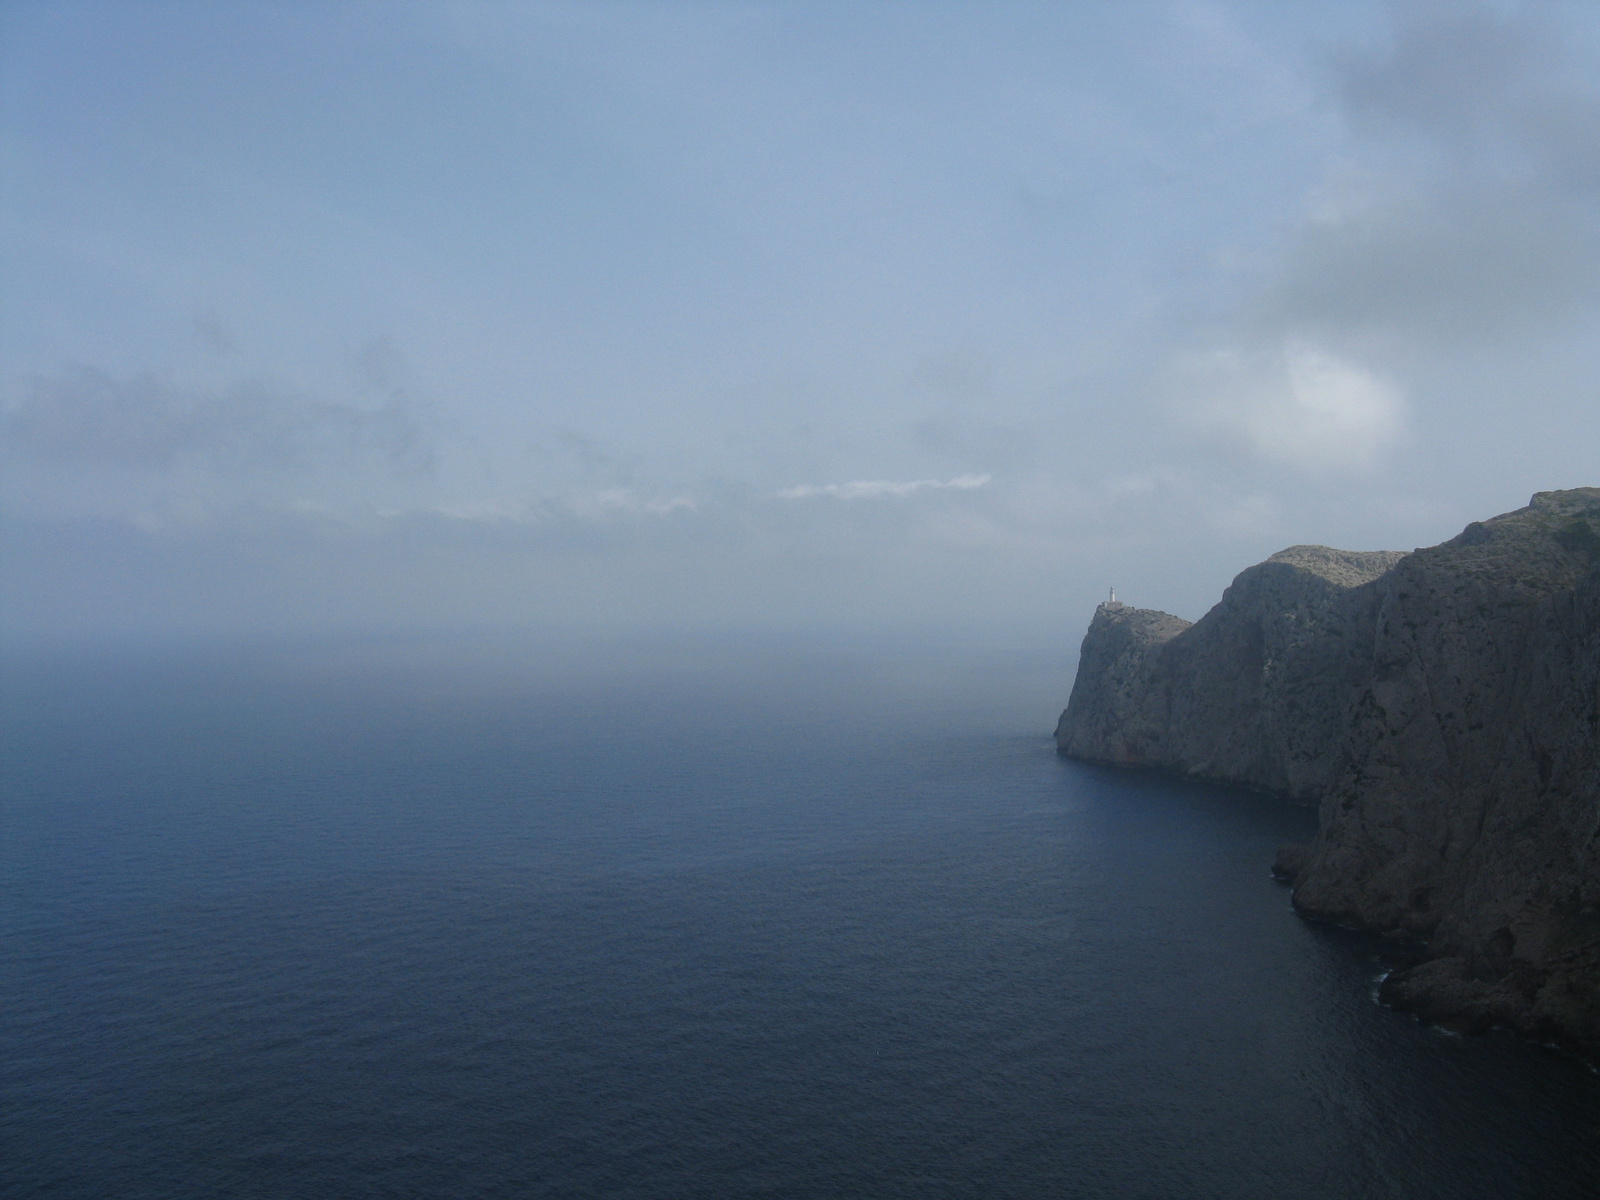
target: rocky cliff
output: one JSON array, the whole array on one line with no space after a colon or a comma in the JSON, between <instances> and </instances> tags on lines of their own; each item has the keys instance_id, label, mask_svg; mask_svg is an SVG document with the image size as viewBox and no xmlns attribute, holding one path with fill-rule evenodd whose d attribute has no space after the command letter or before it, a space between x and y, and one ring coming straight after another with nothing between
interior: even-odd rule
<instances>
[{"instance_id":1,"label":"rocky cliff","mask_svg":"<svg viewBox=\"0 0 1600 1200\"><path fill-rule=\"evenodd\" d=\"M1311 847L1284 847L1277 870L1294 882L1294 903L1306 915L1383 931L1418 947L1417 962L1385 980L1385 998L1456 1028L1503 1026L1600 1053L1600 488L1539 493L1526 508L1471 526L1450 542L1408 554L1293 547L1242 573L1211 612L1193 625L1166 614L1108 604L1100 606L1085 638L1078 676L1056 734L1061 752L1086 760L1154 767L1265 789L1319 805L1320 831Z\"/></svg>"}]
</instances>

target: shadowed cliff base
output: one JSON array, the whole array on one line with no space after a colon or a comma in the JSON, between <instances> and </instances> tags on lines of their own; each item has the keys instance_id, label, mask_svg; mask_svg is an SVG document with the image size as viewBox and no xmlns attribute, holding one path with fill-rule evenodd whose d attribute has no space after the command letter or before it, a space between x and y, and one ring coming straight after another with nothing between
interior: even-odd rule
<instances>
[{"instance_id":1,"label":"shadowed cliff base","mask_svg":"<svg viewBox=\"0 0 1600 1200\"><path fill-rule=\"evenodd\" d=\"M1372 929L1419 946L1419 960L1387 977L1380 998L1465 1033L1503 1026L1593 1055L1600 1049L1600 488L1537 493L1527 507L1468 527L1453 540L1408 554L1294 546L1239 574L1218 605L1197 622L1116 604L1101 604L1084 640L1077 679L1055 735L1062 754L1090 761L1152 767L1274 792L1319 807L1319 833L1313 845L1283 847L1273 871L1293 885L1295 907L1311 918Z\"/></svg>"}]
</instances>

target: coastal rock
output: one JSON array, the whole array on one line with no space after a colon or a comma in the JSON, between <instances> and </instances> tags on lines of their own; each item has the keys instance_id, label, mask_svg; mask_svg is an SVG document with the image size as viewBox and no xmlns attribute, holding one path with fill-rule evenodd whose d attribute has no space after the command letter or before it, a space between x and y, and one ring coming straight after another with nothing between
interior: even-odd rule
<instances>
[{"instance_id":1,"label":"coastal rock","mask_svg":"<svg viewBox=\"0 0 1600 1200\"><path fill-rule=\"evenodd\" d=\"M1325 790L1337 759L1337 741L1344 714L1336 698L1362 678L1362 645L1369 640L1376 604L1352 602L1362 585L1377 579L1406 556L1397 552L1346 552L1318 546L1295 546L1238 575L1217 606L1194 625L1167 614L1112 603L1099 605L1083 645L1077 679L1055 735L1063 754L1092 761L1157 767L1313 800Z\"/></svg>"},{"instance_id":2,"label":"coastal rock","mask_svg":"<svg viewBox=\"0 0 1600 1200\"><path fill-rule=\"evenodd\" d=\"M1319 833L1312 846L1280 849L1274 872L1294 883L1294 903L1306 916L1369 928L1422 943L1424 960L1386 979L1383 998L1459 1029L1511 1026L1531 1036L1600 1049L1600 488L1538 493L1528 507L1469 527L1448 543L1410 553L1348 553L1320 547L1293 547L1240 574L1215 608L1193 626L1166 614L1102 604L1091 623L1072 696L1056 732L1062 753L1092 761L1155 767L1265 790L1319 805Z\"/></svg>"},{"instance_id":3,"label":"coastal rock","mask_svg":"<svg viewBox=\"0 0 1600 1200\"><path fill-rule=\"evenodd\" d=\"M1272 869L1272 873L1276 878L1292 884L1298 881L1309 861L1311 850L1310 845L1286 844L1278 847Z\"/></svg>"}]
</instances>

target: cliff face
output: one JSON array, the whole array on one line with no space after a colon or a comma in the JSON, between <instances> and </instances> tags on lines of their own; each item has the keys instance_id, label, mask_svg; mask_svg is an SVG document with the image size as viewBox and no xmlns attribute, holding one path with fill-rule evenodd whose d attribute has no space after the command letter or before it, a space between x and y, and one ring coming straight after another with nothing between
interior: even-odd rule
<instances>
[{"instance_id":1,"label":"cliff face","mask_svg":"<svg viewBox=\"0 0 1600 1200\"><path fill-rule=\"evenodd\" d=\"M1360 676L1360 644L1372 618L1370 603L1352 603L1352 592L1382 575L1404 556L1394 552L1355 553L1297 545L1238 575L1219 604L1194 626L1167 614L1102 604L1084 641L1077 680L1057 731L1058 746L1069 755L1090 760L1157 767L1283 793L1304 801L1318 798L1328 782L1342 716L1332 679L1353 686Z\"/></svg>"},{"instance_id":2,"label":"cliff face","mask_svg":"<svg viewBox=\"0 0 1600 1200\"><path fill-rule=\"evenodd\" d=\"M1252 786L1319 803L1320 831L1312 847L1285 849L1278 868L1295 881L1295 905L1308 915L1386 931L1426 946L1421 963L1386 980L1386 998L1464 1029L1500 1024L1600 1051L1600 488L1536 494L1529 507L1470 527L1450 542L1410 554L1353 554L1316 547L1294 547L1239 575L1216 608L1192 626L1168 615L1102 604L1089 630L1071 699L1056 733L1062 753L1089 760L1150 766Z\"/></svg>"}]
</instances>

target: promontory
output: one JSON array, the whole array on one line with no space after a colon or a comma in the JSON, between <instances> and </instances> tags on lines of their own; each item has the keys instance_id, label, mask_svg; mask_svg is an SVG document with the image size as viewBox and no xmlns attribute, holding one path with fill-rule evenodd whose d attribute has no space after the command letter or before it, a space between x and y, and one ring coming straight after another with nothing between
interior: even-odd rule
<instances>
[{"instance_id":1,"label":"promontory","mask_svg":"<svg viewBox=\"0 0 1600 1200\"><path fill-rule=\"evenodd\" d=\"M1526 508L1470 525L1455 539L1415 552L1349 552L1317 546L1294 546L1241 573L1210 612L1193 624L1169 614L1106 602L1098 608L1084 640L1076 681L1055 735L1062 754L1089 761L1160 769L1269 791L1319 807L1319 829L1313 844L1280 849L1275 870L1293 884L1293 904L1307 917L1372 929L1414 948L1409 965L1387 976L1381 997L1449 1027L1468 1031L1502 1027L1600 1055L1600 487L1537 493Z\"/></svg>"}]
</instances>

